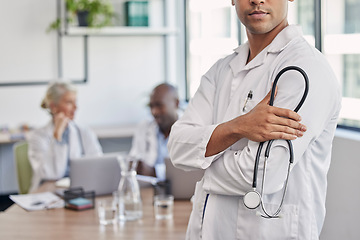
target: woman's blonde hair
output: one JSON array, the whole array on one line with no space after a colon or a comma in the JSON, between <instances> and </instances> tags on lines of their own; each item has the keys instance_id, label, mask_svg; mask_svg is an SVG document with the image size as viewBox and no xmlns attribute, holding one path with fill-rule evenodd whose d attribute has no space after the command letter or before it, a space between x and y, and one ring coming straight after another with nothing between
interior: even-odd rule
<instances>
[{"instance_id":1,"label":"woman's blonde hair","mask_svg":"<svg viewBox=\"0 0 360 240\"><path fill-rule=\"evenodd\" d=\"M61 81L62 82L54 82L50 84L46 92L46 94L44 98L41 103L41 107L45 109L49 109L51 104L58 104L63 95L68 92L76 92L76 88L72 85L70 83Z\"/></svg>"}]
</instances>

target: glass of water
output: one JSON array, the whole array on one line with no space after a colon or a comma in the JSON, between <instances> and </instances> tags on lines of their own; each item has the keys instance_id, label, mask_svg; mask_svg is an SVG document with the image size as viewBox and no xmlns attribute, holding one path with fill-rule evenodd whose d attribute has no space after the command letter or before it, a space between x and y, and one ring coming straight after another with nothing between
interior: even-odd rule
<instances>
[{"instance_id":1,"label":"glass of water","mask_svg":"<svg viewBox=\"0 0 360 240\"><path fill-rule=\"evenodd\" d=\"M97 204L99 221L101 225L107 225L116 223L117 219L117 209L115 201L112 200L114 199L100 199L102 200L98 200Z\"/></svg>"},{"instance_id":2,"label":"glass of water","mask_svg":"<svg viewBox=\"0 0 360 240\"><path fill-rule=\"evenodd\" d=\"M155 218L160 220L165 219L172 219L173 217L173 211L174 197L171 195L155 195L154 198L154 208Z\"/></svg>"}]
</instances>

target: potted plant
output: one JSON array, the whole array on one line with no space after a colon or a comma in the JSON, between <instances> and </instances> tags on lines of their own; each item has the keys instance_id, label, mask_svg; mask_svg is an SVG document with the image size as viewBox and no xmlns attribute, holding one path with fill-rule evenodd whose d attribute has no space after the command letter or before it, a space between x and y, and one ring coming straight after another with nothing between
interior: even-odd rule
<instances>
[{"instance_id":1,"label":"potted plant","mask_svg":"<svg viewBox=\"0 0 360 240\"><path fill-rule=\"evenodd\" d=\"M69 23L75 22L76 16L78 20L79 26L96 27L98 28L106 26L111 25L111 21L115 16L112 4L107 0L65 0L66 6L67 16L66 21ZM61 26L61 19L58 18L48 26L47 32L48 31L59 29Z\"/></svg>"}]
</instances>

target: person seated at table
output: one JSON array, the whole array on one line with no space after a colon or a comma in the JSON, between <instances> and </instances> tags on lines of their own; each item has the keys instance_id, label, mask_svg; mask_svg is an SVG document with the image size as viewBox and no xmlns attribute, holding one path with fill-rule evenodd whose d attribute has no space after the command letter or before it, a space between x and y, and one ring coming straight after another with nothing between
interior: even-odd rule
<instances>
[{"instance_id":1,"label":"person seated at table","mask_svg":"<svg viewBox=\"0 0 360 240\"><path fill-rule=\"evenodd\" d=\"M177 89L173 86L167 83L162 83L154 88L151 93L149 105L153 119L140 123L134 135L131 149L128 156L139 160L137 168L137 173L142 175L155 176L160 180L165 180L165 166L164 159L168 157L167 143L171 128L179 116L179 99Z\"/></svg>"},{"instance_id":2,"label":"person seated at table","mask_svg":"<svg viewBox=\"0 0 360 240\"><path fill-rule=\"evenodd\" d=\"M27 140L29 145L28 152L29 160L31 164L33 172L32 183L30 191L36 189L43 180L55 180L60 179L69 175L69 159L84 156L97 156L102 155L102 149L96 136L90 129L80 126L74 122L74 118L77 107L77 92L73 85L62 81L51 83L47 90L46 94L40 106L45 109L50 113L51 119L48 124L29 133Z\"/></svg>"}]
</instances>

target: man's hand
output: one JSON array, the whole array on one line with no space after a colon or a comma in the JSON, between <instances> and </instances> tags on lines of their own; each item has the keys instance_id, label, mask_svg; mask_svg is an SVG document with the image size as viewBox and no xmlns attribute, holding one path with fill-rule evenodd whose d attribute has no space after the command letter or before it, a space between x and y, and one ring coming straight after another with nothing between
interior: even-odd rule
<instances>
[{"instance_id":1,"label":"man's hand","mask_svg":"<svg viewBox=\"0 0 360 240\"><path fill-rule=\"evenodd\" d=\"M59 112L53 116L54 126L54 138L58 140L58 141L62 141L62 137L63 133L65 130L70 120L68 117L67 118L63 112Z\"/></svg>"},{"instance_id":2,"label":"man's hand","mask_svg":"<svg viewBox=\"0 0 360 240\"><path fill-rule=\"evenodd\" d=\"M248 113L230 121L232 126L237 129L240 137L244 137L257 142L267 141L273 139L280 139L293 140L299 137L301 137L306 130L306 126L300 123L301 119L300 115L293 111L288 109L280 108L269 105L271 93L270 91L265 98Z\"/></svg>"},{"instance_id":3,"label":"man's hand","mask_svg":"<svg viewBox=\"0 0 360 240\"><path fill-rule=\"evenodd\" d=\"M156 177L155 168L148 165L142 161L139 161L137 167L136 172L137 170L137 174L141 175L150 176Z\"/></svg>"},{"instance_id":4,"label":"man's hand","mask_svg":"<svg viewBox=\"0 0 360 240\"><path fill-rule=\"evenodd\" d=\"M221 124L216 127L208 143L205 155L206 157L214 155L224 150L242 138L246 138L258 142L267 141L273 139L280 139L293 140L299 137L301 137L306 130L306 126L300 123L301 117L294 111L287 109L270 106L269 104L271 93L270 91L265 98L248 113Z\"/></svg>"}]
</instances>

